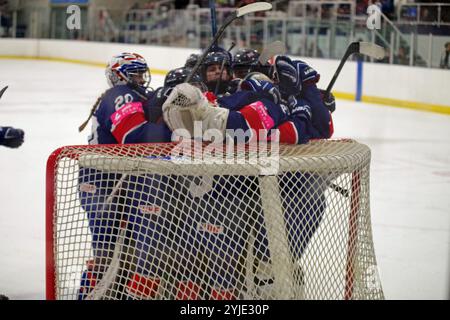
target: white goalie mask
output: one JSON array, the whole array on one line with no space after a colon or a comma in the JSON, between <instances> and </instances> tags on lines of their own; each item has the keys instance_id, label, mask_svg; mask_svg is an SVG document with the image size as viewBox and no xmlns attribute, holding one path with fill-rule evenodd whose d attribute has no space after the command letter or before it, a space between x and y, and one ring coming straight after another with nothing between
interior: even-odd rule
<instances>
[{"instance_id":1,"label":"white goalie mask","mask_svg":"<svg viewBox=\"0 0 450 320\"><path fill-rule=\"evenodd\" d=\"M149 86L151 79L151 75L145 60L141 55L134 53L127 53L125 52L113 57L106 67L105 73L109 86L112 87L129 83L135 84L146 88Z\"/></svg>"}]
</instances>

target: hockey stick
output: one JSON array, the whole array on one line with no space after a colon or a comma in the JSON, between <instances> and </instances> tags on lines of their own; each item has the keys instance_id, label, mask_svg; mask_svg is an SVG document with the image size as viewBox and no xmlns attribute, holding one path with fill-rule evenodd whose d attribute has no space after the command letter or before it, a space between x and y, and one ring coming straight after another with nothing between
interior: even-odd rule
<instances>
[{"instance_id":1,"label":"hockey stick","mask_svg":"<svg viewBox=\"0 0 450 320\"><path fill-rule=\"evenodd\" d=\"M217 20L216 15L215 0L209 0L209 5L211 13L211 18L212 34L213 38L216 34L217 32Z\"/></svg>"},{"instance_id":2,"label":"hockey stick","mask_svg":"<svg viewBox=\"0 0 450 320\"><path fill-rule=\"evenodd\" d=\"M206 56L222 35L227 27L229 25L238 18L251 13L270 10L273 6L269 3L265 2L257 2L242 7L237 9L231 14L227 18L216 34L214 36L206 50L203 51L197 62L184 82L189 83L193 75L196 74L199 68L203 62Z\"/></svg>"},{"instance_id":3,"label":"hockey stick","mask_svg":"<svg viewBox=\"0 0 450 320\"><path fill-rule=\"evenodd\" d=\"M283 42L279 41L275 41L265 46L258 60L259 65L260 64L259 68L262 69L267 63L267 61L277 55L285 54L287 50ZM222 63L221 67L219 80L216 86L214 93L217 97L218 88L219 89L222 78L223 71L225 63L225 59ZM233 48L234 48L235 44L233 41L232 44L228 50L229 53Z\"/></svg>"},{"instance_id":4,"label":"hockey stick","mask_svg":"<svg viewBox=\"0 0 450 320\"><path fill-rule=\"evenodd\" d=\"M113 254L109 265L107 270L104 274L102 278L92 290L86 297L85 300L98 300L104 297L111 284L113 283L115 278L119 271L120 265L120 256L123 251L124 240L125 236L126 226L122 225L122 221L121 223L120 230ZM110 194L101 207L100 210L110 207L109 206L121 187L123 183L128 176L128 174L124 174L114 187Z\"/></svg>"},{"instance_id":5,"label":"hockey stick","mask_svg":"<svg viewBox=\"0 0 450 320\"><path fill-rule=\"evenodd\" d=\"M0 99L6 90L7 90L8 86L5 86L2 90L1 88L0 95Z\"/></svg>"},{"instance_id":6,"label":"hockey stick","mask_svg":"<svg viewBox=\"0 0 450 320\"><path fill-rule=\"evenodd\" d=\"M220 71L220 75L217 83L215 88L214 95L217 96L220 85L222 81L222 77L224 68L225 66L226 60L225 58L222 62ZM230 51L234 48L235 44L233 41L230 47L227 51L227 52L231 55ZM230 62L231 64L231 61Z\"/></svg>"},{"instance_id":7,"label":"hockey stick","mask_svg":"<svg viewBox=\"0 0 450 320\"><path fill-rule=\"evenodd\" d=\"M325 92L324 96L327 97L330 95L331 90L335 83L347 59L353 54L357 53L377 59L382 59L385 55L385 49L382 47L372 43L366 42L352 42L348 47L336 71Z\"/></svg>"},{"instance_id":8,"label":"hockey stick","mask_svg":"<svg viewBox=\"0 0 450 320\"><path fill-rule=\"evenodd\" d=\"M287 51L286 47L284 43L280 41L275 41L265 46L261 53L259 58L258 61L261 65L266 65L268 61L272 58L277 55L282 55L286 53Z\"/></svg>"},{"instance_id":9,"label":"hockey stick","mask_svg":"<svg viewBox=\"0 0 450 320\"><path fill-rule=\"evenodd\" d=\"M330 183L329 187L335 191L339 193L343 196L347 198L350 194L349 190L348 190L337 185L333 183Z\"/></svg>"},{"instance_id":10,"label":"hockey stick","mask_svg":"<svg viewBox=\"0 0 450 320\"><path fill-rule=\"evenodd\" d=\"M283 42L279 41L275 41L265 46L262 51L258 60L259 64L259 70L257 71L261 72L267 76L269 76L271 65L267 62L271 59L277 55L282 55L286 54L287 50L285 45Z\"/></svg>"},{"instance_id":11,"label":"hockey stick","mask_svg":"<svg viewBox=\"0 0 450 320\"><path fill-rule=\"evenodd\" d=\"M348 47L337 69L324 94L324 97L328 97L330 95L332 87L333 87L345 63L350 56L356 53L371 57L377 59L382 59L385 55L385 49L382 47L372 43L364 42L352 42ZM329 187L335 191L339 193L345 197L348 197L350 193L348 190L341 187L333 183L331 183Z\"/></svg>"}]
</instances>

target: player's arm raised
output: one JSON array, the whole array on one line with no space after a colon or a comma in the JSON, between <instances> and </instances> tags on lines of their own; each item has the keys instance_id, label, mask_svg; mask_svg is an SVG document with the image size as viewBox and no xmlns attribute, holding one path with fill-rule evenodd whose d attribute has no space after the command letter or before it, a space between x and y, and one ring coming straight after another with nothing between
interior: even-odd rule
<instances>
[{"instance_id":1,"label":"player's arm raised","mask_svg":"<svg viewBox=\"0 0 450 320\"><path fill-rule=\"evenodd\" d=\"M324 102L334 106L334 101L329 97L324 101L323 95L316 85L320 78L320 76L317 71L301 60L292 61L288 56L278 56L275 61L271 75L274 80L279 86L283 99L290 101L291 109L307 105L311 111L311 120L313 128L311 131L311 138L330 138L333 133L333 127L331 113ZM292 112L294 119L298 113Z\"/></svg>"}]
</instances>

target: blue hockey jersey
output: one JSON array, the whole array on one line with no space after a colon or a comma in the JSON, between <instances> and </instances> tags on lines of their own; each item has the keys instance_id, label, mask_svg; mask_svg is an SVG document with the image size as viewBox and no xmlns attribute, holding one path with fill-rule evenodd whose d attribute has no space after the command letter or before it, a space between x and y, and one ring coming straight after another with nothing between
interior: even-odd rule
<instances>
[{"instance_id":1,"label":"blue hockey jersey","mask_svg":"<svg viewBox=\"0 0 450 320\"><path fill-rule=\"evenodd\" d=\"M148 96L144 96L127 85L120 85L107 90L103 96L99 105L94 114L93 121L92 133L88 140L90 144L106 144L129 143L164 142L170 141L171 133L169 129L163 122L155 123L148 121L146 115L153 106L147 102L152 98L153 92Z\"/></svg>"}]
</instances>

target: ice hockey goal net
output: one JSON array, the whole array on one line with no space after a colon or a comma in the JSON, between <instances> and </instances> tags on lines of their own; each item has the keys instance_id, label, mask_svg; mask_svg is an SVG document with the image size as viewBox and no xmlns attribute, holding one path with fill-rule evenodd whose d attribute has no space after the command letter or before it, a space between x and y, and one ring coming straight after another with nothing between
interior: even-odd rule
<instances>
[{"instance_id":1,"label":"ice hockey goal net","mask_svg":"<svg viewBox=\"0 0 450 320\"><path fill-rule=\"evenodd\" d=\"M208 144L189 143L180 150L180 143L94 146L71 146L58 149L49 157L47 168L47 299L384 299L379 280L372 238L369 199L370 148L353 140L321 140L302 145L282 145L262 156L250 147L234 147L230 154L216 149L212 153Z\"/></svg>"}]
</instances>

